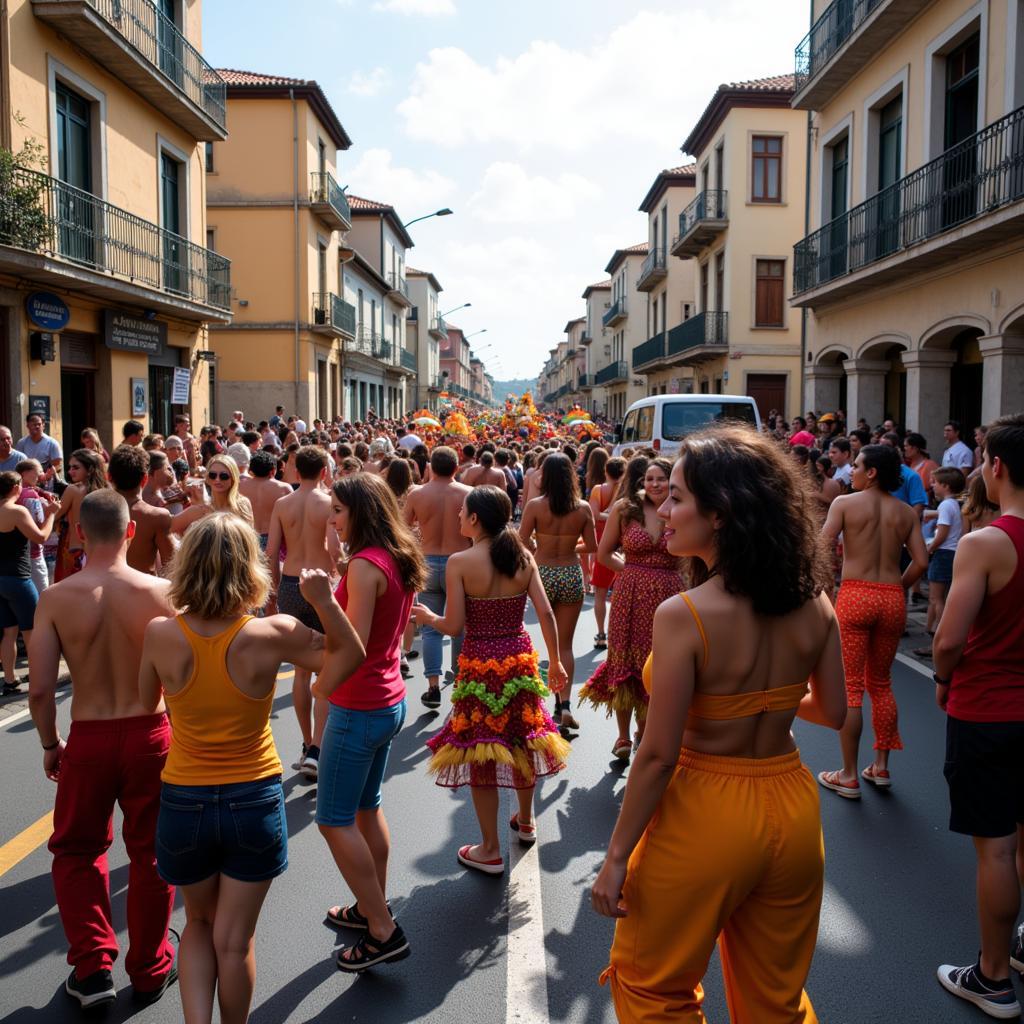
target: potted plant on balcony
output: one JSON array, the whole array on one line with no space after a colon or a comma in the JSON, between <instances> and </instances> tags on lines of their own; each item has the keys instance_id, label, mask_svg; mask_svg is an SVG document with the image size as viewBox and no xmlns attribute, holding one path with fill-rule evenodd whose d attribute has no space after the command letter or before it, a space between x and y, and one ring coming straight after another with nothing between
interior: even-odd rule
<instances>
[{"instance_id":1,"label":"potted plant on balcony","mask_svg":"<svg viewBox=\"0 0 1024 1024\"><path fill-rule=\"evenodd\" d=\"M0 243L34 251L42 249L49 238L50 224L44 201L45 179L29 168L42 162L43 150L41 144L30 138L17 153L0 148Z\"/></svg>"}]
</instances>

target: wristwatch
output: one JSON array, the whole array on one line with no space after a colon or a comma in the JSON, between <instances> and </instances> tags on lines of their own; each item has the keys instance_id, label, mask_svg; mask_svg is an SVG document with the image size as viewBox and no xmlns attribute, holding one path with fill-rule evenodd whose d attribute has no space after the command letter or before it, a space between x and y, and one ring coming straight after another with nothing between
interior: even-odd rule
<instances>
[{"instance_id":1,"label":"wristwatch","mask_svg":"<svg viewBox=\"0 0 1024 1024\"><path fill-rule=\"evenodd\" d=\"M45 751L51 751L55 749L60 745L61 739L59 734L57 740L51 745L42 745L42 749Z\"/></svg>"},{"instance_id":2,"label":"wristwatch","mask_svg":"<svg viewBox=\"0 0 1024 1024\"><path fill-rule=\"evenodd\" d=\"M942 679L937 673L933 673L933 679L935 683L939 685L946 686L950 685L952 679Z\"/></svg>"}]
</instances>

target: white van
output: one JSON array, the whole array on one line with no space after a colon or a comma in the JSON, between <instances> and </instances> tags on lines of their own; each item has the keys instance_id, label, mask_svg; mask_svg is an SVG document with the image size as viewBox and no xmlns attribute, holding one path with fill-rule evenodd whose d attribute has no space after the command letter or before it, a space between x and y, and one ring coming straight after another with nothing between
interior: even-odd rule
<instances>
[{"instance_id":1,"label":"white van","mask_svg":"<svg viewBox=\"0 0 1024 1024\"><path fill-rule=\"evenodd\" d=\"M754 399L748 396L712 394L666 394L644 398L633 403L626 413L613 450L613 455L621 455L623 448L650 447L664 455L675 455L685 435L709 423L724 420L736 420L749 424L757 429L761 428L760 415Z\"/></svg>"}]
</instances>

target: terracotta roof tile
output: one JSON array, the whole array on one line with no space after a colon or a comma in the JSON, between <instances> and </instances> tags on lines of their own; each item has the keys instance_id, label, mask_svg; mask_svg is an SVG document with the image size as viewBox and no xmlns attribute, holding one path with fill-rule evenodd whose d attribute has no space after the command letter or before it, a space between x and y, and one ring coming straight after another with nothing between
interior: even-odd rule
<instances>
[{"instance_id":1,"label":"terracotta roof tile","mask_svg":"<svg viewBox=\"0 0 1024 1024\"><path fill-rule=\"evenodd\" d=\"M681 146L682 152L698 155L705 148L714 132L733 106L781 107L789 110L789 100L795 92L795 75L783 74L741 82L720 84L698 121ZM743 93L750 97L745 102Z\"/></svg>"},{"instance_id":2,"label":"terracotta roof tile","mask_svg":"<svg viewBox=\"0 0 1024 1024\"><path fill-rule=\"evenodd\" d=\"M313 84L305 80L283 76L267 75L248 71L232 69L217 69L218 74L230 85L242 86L249 85L255 86L276 85L302 85Z\"/></svg>"},{"instance_id":3,"label":"terracotta roof tile","mask_svg":"<svg viewBox=\"0 0 1024 1024\"><path fill-rule=\"evenodd\" d=\"M646 254L649 250L649 243L645 241L644 242L625 248L621 251L628 254L639 254L637 253Z\"/></svg>"},{"instance_id":4,"label":"terracotta roof tile","mask_svg":"<svg viewBox=\"0 0 1024 1024\"><path fill-rule=\"evenodd\" d=\"M747 81L734 83L727 83L723 87L736 90L753 91L784 90L788 89L795 90L795 76L791 73Z\"/></svg>"},{"instance_id":5,"label":"terracotta roof tile","mask_svg":"<svg viewBox=\"0 0 1024 1024\"><path fill-rule=\"evenodd\" d=\"M664 169L660 174L667 175L695 175L697 171L697 165L695 162L676 167Z\"/></svg>"},{"instance_id":6,"label":"terracotta roof tile","mask_svg":"<svg viewBox=\"0 0 1024 1024\"><path fill-rule=\"evenodd\" d=\"M359 209L374 212L387 212L395 210L391 205L370 199L347 193L347 198L353 210Z\"/></svg>"}]
</instances>

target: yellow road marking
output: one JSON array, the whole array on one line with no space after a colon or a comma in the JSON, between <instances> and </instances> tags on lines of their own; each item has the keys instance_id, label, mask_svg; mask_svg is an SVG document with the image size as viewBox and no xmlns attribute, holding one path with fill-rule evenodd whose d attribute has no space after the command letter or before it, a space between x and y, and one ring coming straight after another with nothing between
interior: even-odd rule
<instances>
[{"instance_id":1,"label":"yellow road marking","mask_svg":"<svg viewBox=\"0 0 1024 1024\"><path fill-rule=\"evenodd\" d=\"M4 875L49 838L53 831L53 812L50 811L37 821L0 848L0 876Z\"/></svg>"},{"instance_id":2,"label":"yellow road marking","mask_svg":"<svg viewBox=\"0 0 1024 1024\"><path fill-rule=\"evenodd\" d=\"M28 828L0 847L0 878L41 845L48 840L53 831L53 812L50 811ZM294 676L294 670L278 674L278 681L285 680Z\"/></svg>"}]
</instances>

